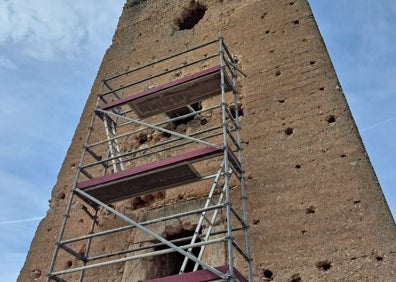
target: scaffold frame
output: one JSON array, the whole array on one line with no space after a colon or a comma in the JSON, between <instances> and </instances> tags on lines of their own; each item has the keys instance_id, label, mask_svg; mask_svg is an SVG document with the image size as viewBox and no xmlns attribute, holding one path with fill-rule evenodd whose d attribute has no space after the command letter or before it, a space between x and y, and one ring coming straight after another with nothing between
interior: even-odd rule
<instances>
[{"instance_id":1,"label":"scaffold frame","mask_svg":"<svg viewBox=\"0 0 396 282\"><path fill-rule=\"evenodd\" d=\"M79 272L79 281L83 281L86 270L171 253L177 253L184 258L178 274L172 278L160 277L151 281L183 281L183 277L195 282L194 277L208 277L208 281L253 281L248 227L245 180L243 165L239 106L238 75L246 76L227 47L220 32L216 39L150 63L103 79L76 174L47 276L47 281L67 281L65 275ZM209 183L203 207L141 221L131 218L114 208L113 203L118 201L178 187L186 187L198 182ZM97 238L137 230L147 235L153 241L147 245L91 255L91 246ZM193 234L182 238L168 239L149 228L155 224L181 218L195 215L198 219ZM87 233L69 239L66 233L75 201L80 201L82 208L92 221ZM106 211L124 222L123 226L113 227L103 231L95 231L100 211ZM214 266L203 258L208 246L217 244L225 247L224 264ZM210 114L214 111L219 112L219 124L205 126L208 120L200 119L201 126L191 132L179 130L178 125L194 122L200 117ZM143 144L147 142L146 130L164 137L152 144L131 149L127 147L128 141L134 138ZM75 266L61 267L56 262L61 253L72 257L79 263ZM175 62L175 67L152 74L152 67L162 63L168 66ZM85 241L85 248L83 252L76 250L73 244ZM247 274L247 279L236 269L235 260L238 256L238 268ZM186 270L186 265L191 262L195 266L190 270ZM237 203L234 194L240 195ZM217 165L207 166L208 161ZM219 221L220 213L224 218ZM197 255L192 250L198 250Z\"/></svg>"}]
</instances>

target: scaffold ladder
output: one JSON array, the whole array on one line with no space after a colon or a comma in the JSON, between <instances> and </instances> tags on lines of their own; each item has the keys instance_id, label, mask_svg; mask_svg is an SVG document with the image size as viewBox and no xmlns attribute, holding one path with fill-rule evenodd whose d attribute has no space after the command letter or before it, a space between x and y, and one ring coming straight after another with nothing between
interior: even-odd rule
<instances>
[{"instance_id":1,"label":"scaffold ladder","mask_svg":"<svg viewBox=\"0 0 396 282\"><path fill-rule=\"evenodd\" d=\"M109 116L105 115L103 115L103 119L106 136L108 145L107 153L107 157L110 161L113 169L113 172L116 172L124 170L123 161L121 157L120 156L121 152L120 147L117 136L117 128L116 130L117 125L116 121L113 121ZM104 174L108 173L105 169ZM108 165L107 168L109 167Z\"/></svg>"}]
</instances>

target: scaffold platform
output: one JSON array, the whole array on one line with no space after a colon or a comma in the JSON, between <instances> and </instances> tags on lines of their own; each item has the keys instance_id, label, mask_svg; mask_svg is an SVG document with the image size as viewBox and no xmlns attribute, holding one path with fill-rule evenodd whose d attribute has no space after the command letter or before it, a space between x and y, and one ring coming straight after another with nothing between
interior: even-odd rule
<instances>
[{"instance_id":1,"label":"scaffold platform","mask_svg":"<svg viewBox=\"0 0 396 282\"><path fill-rule=\"evenodd\" d=\"M83 190L90 195L105 203L109 203L154 192L171 188L180 185L185 184L199 180L200 176L192 164L195 162L201 161L208 158L217 156L223 153L222 148L204 148L176 156L135 167L115 173L96 178L91 179L77 183L77 188Z\"/></svg>"},{"instance_id":2,"label":"scaffold platform","mask_svg":"<svg viewBox=\"0 0 396 282\"><path fill-rule=\"evenodd\" d=\"M218 83L220 79L220 66L215 66L196 73L162 85L148 89L140 93L117 100L100 107L99 108L103 110L107 110L127 104L135 111L139 118L146 118L157 114L171 111L203 100L215 95L221 94L221 90ZM225 91L232 89L232 83L229 77L225 76Z\"/></svg>"}]
</instances>

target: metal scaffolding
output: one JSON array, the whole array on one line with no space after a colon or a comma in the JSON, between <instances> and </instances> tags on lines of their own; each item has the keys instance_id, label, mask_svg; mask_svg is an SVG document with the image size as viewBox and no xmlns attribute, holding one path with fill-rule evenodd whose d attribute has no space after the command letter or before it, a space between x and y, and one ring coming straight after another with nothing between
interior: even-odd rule
<instances>
[{"instance_id":1,"label":"metal scaffolding","mask_svg":"<svg viewBox=\"0 0 396 282\"><path fill-rule=\"evenodd\" d=\"M80 161L47 277L47 281L67 281L67 274L78 273L82 282L87 270L176 252L183 258L177 273L166 277L159 277L151 281L253 281L246 209L245 174L243 167L240 127L240 105L237 84L237 74L246 75L237 67L237 62L226 46L221 35L217 39L110 77L104 77ZM115 208L116 202L170 189L188 190L191 186L205 190L206 198L201 207L161 216L153 219L139 220L130 217L125 211ZM92 251L92 247L99 238L108 236L108 240L118 232L132 232L133 229L143 233L150 239L147 244L99 253ZM155 224L182 218L193 215L197 220L194 233L178 238L168 238L151 228ZM76 219L70 215L75 211L76 201L92 221L86 233L76 235L78 231L69 232L70 221ZM99 214L104 212L113 215L126 225L98 229ZM224 263L215 266L209 258L212 248L224 248ZM73 257L72 263L62 265L58 259L60 255ZM84 249L76 250L78 243L83 243ZM236 265L246 274L247 279L237 270Z\"/></svg>"}]
</instances>

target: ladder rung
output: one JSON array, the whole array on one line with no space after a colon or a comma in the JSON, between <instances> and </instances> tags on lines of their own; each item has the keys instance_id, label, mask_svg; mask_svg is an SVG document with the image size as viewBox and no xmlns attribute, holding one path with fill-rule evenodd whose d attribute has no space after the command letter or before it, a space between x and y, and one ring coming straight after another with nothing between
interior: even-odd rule
<instances>
[{"instance_id":1,"label":"ladder rung","mask_svg":"<svg viewBox=\"0 0 396 282\"><path fill-rule=\"evenodd\" d=\"M213 225L212 221L207 218L206 215L201 215L207 223L211 226Z\"/></svg>"},{"instance_id":2,"label":"ladder rung","mask_svg":"<svg viewBox=\"0 0 396 282\"><path fill-rule=\"evenodd\" d=\"M214 204L212 205L216 205L218 204L214 201L213 197L209 197L208 199L209 203Z\"/></svg>"},{"instance_id":3,"label":"ladder rung","mask_svg":"<svg viewBox=\"0 0 396 282\"><path fill-rule=\"evenodd\" d=\"M114 137L117 135L115 134L110 130L109 131L108 135L112 136L110 138ZM115 139L111 140L108 141L114 142Z\"/></svg>"},{"instance_id":4,"label":"ladder rung","mask_svg":"<svg viewBox=\"0 0 396 282\"><path fill-rule=\"evenodd\" d=\"M108 121L106 121L107 123L108 128L109 126L110 131L109 133L114 136L117 135L113 133L113 130L117 129L116 128L116 123L112 120Z\"/></svg>"}]
</instances>

